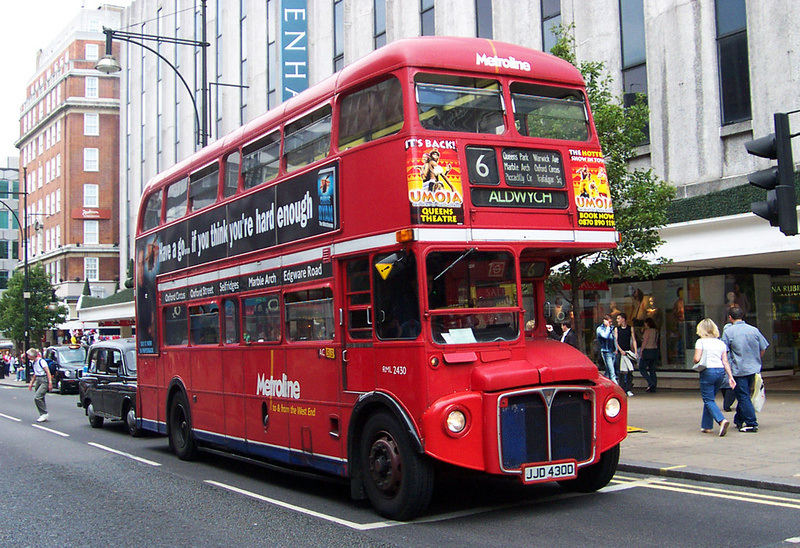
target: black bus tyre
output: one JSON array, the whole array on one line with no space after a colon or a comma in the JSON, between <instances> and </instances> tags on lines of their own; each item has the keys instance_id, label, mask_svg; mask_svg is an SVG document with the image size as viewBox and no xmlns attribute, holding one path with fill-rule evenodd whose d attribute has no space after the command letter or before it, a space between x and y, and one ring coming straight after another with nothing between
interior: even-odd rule
<instances>
[{"instance_id":1,"label":"black bus tyre","mask_svg":"<svg viewBox=\"0 0 800 548\"><path fill-rule=\"evenodd\" d=\"M594 464L579 470L577 478L572 480L566 480L558 482L562 488L570 491L587 493L596 491L606 486L612 479L616 471L619 460L620 452L620 446L616 445L601 455L600 460Z\"/></svg>"},{"instance_id":2,"label":"black bus tyre","mask_svg":"<svg viewBox=\"0 0 800 548\"><path fill-rule=\"evenodd\" d=\"M104 418L96 414L92 403L89 403L87 409L87 414L90 425L94 428L101 428L104 422Z\"/></svg>"},{"instance_id":3,"label":"black bus tyre","mask_svg":"<svg viewBox=\"0 0 800 548\"><path fill-rule=\"evenodd\" d=\"M136 418L135 406L129 403L123 415L123 418L127 432L133 437L137 437L141 436L141 429L137 427Z\"/></svg>"},{"instance_id":4,"label":"black bus tyre","mask_svg":"<svg viewBox=\"0 0 800 548\"><path fill-rule=\"evenodd\" d=\"M182 392L175 394L170 406L168 427L170 444L176 455L182 460L192 460L196 457L197 449L192 430L188 404L186 398Z\"/></svg>"},{"instance_id":5,"label":"black bus tyre","mask_svg":"<svg viewBox=\"0 0 800 548\"><path fill-rule=\"evenodd\" d=\"M405 431L395 418L386 412L379 412L368 419L364 427L360 451L361 472L367 496L377 513L386 518L397 520L409 520L419 515L427 509L433 493L434 476L432 464L425 455L416 452L412 447L409 433Z\"/></svg>"}]
</instances>

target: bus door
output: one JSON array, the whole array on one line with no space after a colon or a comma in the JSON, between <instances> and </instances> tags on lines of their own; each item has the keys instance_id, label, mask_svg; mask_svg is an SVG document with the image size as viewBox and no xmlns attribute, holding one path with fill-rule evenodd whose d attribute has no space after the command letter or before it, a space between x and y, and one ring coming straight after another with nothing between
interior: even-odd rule
<instances>
[{"instance_id":1,"label":"bus door","mask_svg":"<svg viewBox=\"0 0 800 548\"><path fill-rule=\"evenodd\" d=\"M190 342L193 350L188 352L191 368L191 387L188 395L191 401L192 415L193 429L220 434L225 431L220 418L220 412L224 412L224 404L221 390L223 385L222 353L219 346L220 340L219 307L216 302L189 306Z\"/></svg>"},{"instance_id":2,"label":"bus door","mask_svg":"<svg viewBox=\"0 0 800 548\"><path fill-rule=\"evenodd\" d=\"M344 309L340 311L340 322L344 321L344 332L342 348L343 386L345 391L366 392L375 389L376 378L374 367L373 336L373 313L371 293L371 270L369 256L346 260L342 265L342 272L344 303Z\"/></svg>"},{"instance_id":3,"label":"bus door","mask_svg":"<svg viewBox=\"0 0 800 548\"><path fill-rule=\"evenodd\" d=\"M292 464L318 467L337 473L341 467L342 441L340 436L341 424L341 370L337 358L339 351L334 309L333 288L327 284L319 286L284 291L284 301L287 343L285 349L286 377L278 382L275 389L279 397L275 402L281 405L280 413L287 413Z\"/></svg>"}]
</instances>

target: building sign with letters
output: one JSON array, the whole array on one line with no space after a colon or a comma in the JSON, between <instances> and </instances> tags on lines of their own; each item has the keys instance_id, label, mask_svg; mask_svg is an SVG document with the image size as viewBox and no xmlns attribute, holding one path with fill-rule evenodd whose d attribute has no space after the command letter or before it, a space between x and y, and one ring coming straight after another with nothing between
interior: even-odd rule
<instances>
[{"instance_id":1,"label":"building sign with letters","mask_svg":"<svg viewBox=\"0 0 800 548\"><path fill-rule=\"evenodd\" d=\"M282 85L281 100L284 101L296 95L308 87L308 35L307 24L308 12L306 0L282 0L281 5L280 31L281 37L281 81Z\"/></svg>"}]
</instances>

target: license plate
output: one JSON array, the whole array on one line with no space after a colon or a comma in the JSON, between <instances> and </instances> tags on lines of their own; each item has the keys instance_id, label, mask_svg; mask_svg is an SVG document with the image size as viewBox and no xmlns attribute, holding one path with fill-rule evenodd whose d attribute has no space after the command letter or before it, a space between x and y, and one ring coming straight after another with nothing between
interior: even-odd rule
<instances>
[{"instance_id":1,"label":"license plate","mask_svg":"<svg viewBox=\"0 0 800 548\"><path fill-rule=\"evenodd\" d=\"M531 483L551 481L567 479L573 479L577 477L577 469L575 461L568 461L566 462L552 463L544 465L531 466L523 467L523 474L522 479L523 483Z\"/></svg>"}]
</instances>

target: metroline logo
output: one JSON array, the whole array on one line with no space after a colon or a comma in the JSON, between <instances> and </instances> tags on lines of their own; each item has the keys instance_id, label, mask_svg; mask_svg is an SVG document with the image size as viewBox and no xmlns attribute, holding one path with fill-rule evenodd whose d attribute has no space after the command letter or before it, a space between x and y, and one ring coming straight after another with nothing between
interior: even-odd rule
<instances>
[{"instance_id":1,"label":"metroline logo","mask_svg":"<svg viewBox=\"0 0 800 548\"><path fill-rule=\"evenodd\" d=\"M503 58L496 56L488 56L484 54L476 53L476 66L499 67L524 71L531 72L531 65L529 62L517 60L513 57Z\"/></svg>"},{"instance_id":2,"label":"metroline logo","mask_svg":"<svg viewBox=\"0 0 800 548\"><path fill-rule=\"evenodd\" d=\"M300 399L300 385L298 381L292 381L288 380L287 375L283 374L281 378L275 379L271 376L269 377L259 374L257 380L257 385L256 396L261 395L269 397Z\"/></svg>"}]
</instances>

